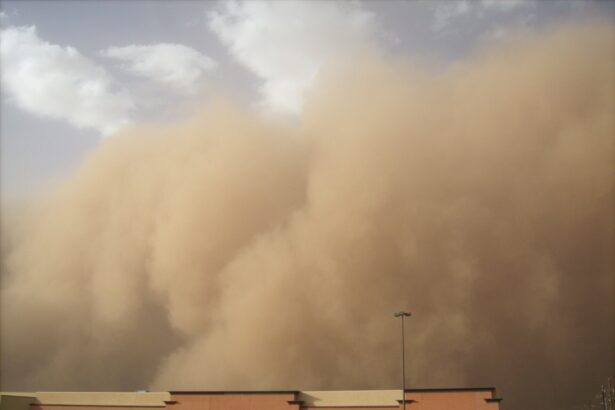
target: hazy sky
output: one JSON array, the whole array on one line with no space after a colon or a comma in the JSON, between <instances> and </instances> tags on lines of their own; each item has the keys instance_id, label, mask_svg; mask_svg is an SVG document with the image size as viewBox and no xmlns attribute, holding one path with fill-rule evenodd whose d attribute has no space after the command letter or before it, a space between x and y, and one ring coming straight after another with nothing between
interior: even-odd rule
<instances>
[{"instance_id":1,"label":"hazy sky","mask_svg":"<svg viewBox=\"0 0 615 410\"><path fill-rule=\"evenodd\" d=\"M586 14L614 14L615 2L529 1L518 0L444 1L280 2L130 1L2 1L2 47L1 156L2 194L5 199L36 193L67 175L100 141L128 124L141 121L165 121L186 114L198 102L206 101L217 90L236 95L247 104L254 104L266 113L298 119L302 104L302 93L308 90L320 68L327 60L360 50L367 45L384 53L427 60L437 70L459 60L485 41L504 41L511 30L537 28L559 20L582 18Z\"/></svg>"}]
</instances>

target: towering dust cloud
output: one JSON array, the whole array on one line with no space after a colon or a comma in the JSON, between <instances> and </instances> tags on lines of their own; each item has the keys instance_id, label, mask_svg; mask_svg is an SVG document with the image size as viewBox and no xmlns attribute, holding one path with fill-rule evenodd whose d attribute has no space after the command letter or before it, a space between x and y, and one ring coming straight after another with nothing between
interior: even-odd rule
<instances>
[{"instance_id":1,"label":"towering dust cloud","mask_svg":"<svg viewBox=\"0 0 615 410\"><path fill-rule=\"evenodd\" d=\"M371 57L327 70L309 97L300 128L278 126L226 102L212 104L186 123L165 127L140 127L104 143L85 162L78 172L45 200L30 206L23 217L4 221L2 300L2 389L316 389L396 388L399 377L399 324L391 314L401 308L415 312L407 327L409 386L498 386L508 409L549 409L586 401L613 370L614 213L615 51L614 26L604 22L563 27L484 51L444 73L432 74L408 62Z\"/></svg>"}]
</instances>

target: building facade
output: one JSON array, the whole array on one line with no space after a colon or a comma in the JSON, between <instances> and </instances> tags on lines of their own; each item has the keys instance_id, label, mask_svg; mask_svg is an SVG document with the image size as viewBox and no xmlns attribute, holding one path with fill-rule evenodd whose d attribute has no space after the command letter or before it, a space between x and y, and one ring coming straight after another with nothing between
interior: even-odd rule
<instances>
[{"instance_id":1,"label":"building facade","mask_svg":"<svg viewBox=\"0 0 615 410\"><path fill-rule=\"evenodd\" d=\"M344 409L367 410L402 409L401 390L353 390L349 391L181 391L159 392L50 392L24 393L0 393L0 410L291 410L314 409L325 410ZM407 389L404 395L407 410L499 410L501 398L497 398L495 388L477 388Z\"/></svg>"}]
</instances>

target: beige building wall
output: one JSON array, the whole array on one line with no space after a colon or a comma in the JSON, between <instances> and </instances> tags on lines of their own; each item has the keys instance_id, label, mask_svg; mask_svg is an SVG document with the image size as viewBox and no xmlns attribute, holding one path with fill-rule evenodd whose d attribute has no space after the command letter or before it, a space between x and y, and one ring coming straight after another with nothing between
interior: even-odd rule
<instances>
[{"instance_id":1,"label":"beige building wall","mask_svg":"<svg viewBox=\"0 0 615 410\"><path fill-rule=\"evenodd\" d=\"M30 410L136 410L134 409L143 410L157 410L164 409L164 407L157 407L135 406L117 406L85 405L57 405L39 404L35 404L30 406Z\"/></svg>"},{"instance_id":2,"label":"beige building wall","mask_svg":"<svg viewBox=\"0 0 615 410\"><path fill-rule=\"evenodd\" d=\"M58 405L62 404L67 405L106 406L134 406L157 407L165 407L171 396L169 392L36 392L36 398L41 404L50 405Z\"/></svg>"},{"instance_id":3,"label":"beige building wall","mask_svg":"<svg viewBox=\"0 0 615 410\"><path fill-rule=\"evenodd\" d=\"M170 398L170 392L36 392L34 393L0 393L0 410L130 410L164 410Z\"/></svg>"}]
</instances>

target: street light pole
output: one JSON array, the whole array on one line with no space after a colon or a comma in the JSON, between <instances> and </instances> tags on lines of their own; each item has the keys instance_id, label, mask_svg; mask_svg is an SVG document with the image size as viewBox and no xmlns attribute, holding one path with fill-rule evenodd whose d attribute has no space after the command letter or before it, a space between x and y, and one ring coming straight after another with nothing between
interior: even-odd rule
<instances>
[{"instance_id":1,"label":"street light pole","mask_svg":"<svg viewBox=\"0 0 615 410\"><path fill-rule=\"evenodd\" d=\"M411 313L402 311L394 313L394 317L401 317L401 330L402 352L402 397L403 409L405 410L406 408L405 392L406 388L405 375L405 355L404 322L404 317L410 317Z\"/></svg>"}]
</instances>

